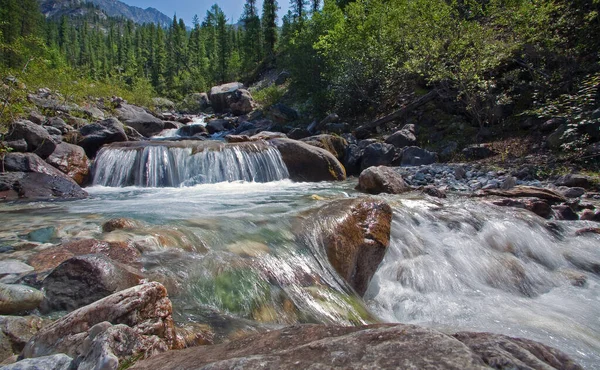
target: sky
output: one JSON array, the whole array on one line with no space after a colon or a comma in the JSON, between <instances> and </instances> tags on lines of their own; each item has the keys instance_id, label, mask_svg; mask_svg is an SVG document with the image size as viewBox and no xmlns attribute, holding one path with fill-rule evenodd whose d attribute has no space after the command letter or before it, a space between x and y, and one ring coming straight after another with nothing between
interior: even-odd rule
<instances>
[{"instance_id":1,"label":"sky","mask_svg":"<svg viewBox=\"0 0 600 370\"><path fill-rule=\"evenodd\" d=\"M187 26L191 26L193 17L196 13L201 21L205 18L206 12L213 4L217 3L224 11L230 23L237 23L242 13L245 0L170 0L120 0L127 4L143 8L154 7L169 17L173 17L174 14L183 19ZM281 18L287 11L289 7L289 0L278 0L280 9L278 23L281 23ZM262 1L258 0L257 3L259 14L262 13Z\"/></svg>"}]
</instances>

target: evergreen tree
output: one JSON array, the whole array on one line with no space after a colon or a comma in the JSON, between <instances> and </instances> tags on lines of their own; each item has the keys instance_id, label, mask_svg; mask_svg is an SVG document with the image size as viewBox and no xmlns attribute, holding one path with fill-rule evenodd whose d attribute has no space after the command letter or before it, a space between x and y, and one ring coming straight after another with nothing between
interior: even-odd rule
<instances>
[{"instance_id":1,"label":"evergreen tree","mask_svg":"<svg viewBox=\"0 0 600 370\"><path fill-rule=\"evenodd\" d=\"M275 46L277 42L277 12L279 8L276 0L264 0L263 4L262 15L263 48L266 56L268 57L274 55Z\"/></svg>"},{"instance_id":2,"label":"evergreen tree","mask_svg":"<svg viewBox=\"0 0 600 370\"><path fill-rule=\"evenodd\" d=\"M243 61L244 68L248 71L253 70L260 62L262 58L261 31L261 24L260 19L258 16L256 5L256 0L247 0L244 9L241 20L244 26L243 49L244 63Z\"/></svg>"}]
</instances>

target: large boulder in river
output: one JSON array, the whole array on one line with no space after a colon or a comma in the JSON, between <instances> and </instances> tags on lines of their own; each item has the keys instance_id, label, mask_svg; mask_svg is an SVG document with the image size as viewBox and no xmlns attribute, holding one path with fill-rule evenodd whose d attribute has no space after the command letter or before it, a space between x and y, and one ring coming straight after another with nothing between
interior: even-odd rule
<instances>
[{"instance_id":1,"label":"large boulder in river","mask_svg":"<svg viewBox=\"0 0 600 370\"><path fill-rule=\"evenodd\" d=\"M530 340L512 338L501 335L482 333L469 333L447 334L431 329L413 325L395 324L382 324L358 327L347 327L320 325L298 325L253 335L218 345L193 347L180 351L165 352L136 363L131 369L148 369L159 370L203 368L212 369L263 369L267 368L288 369L434 369L471 369L475 370L504 369L565 369L578 370L583 369L566 355L560 351Z\"/></svg>"},{"instance_id":2,"label":"large boulder in river","mask_svg":"<svg viewBox=\"0 0 600 370\"><path fill-rule=\"evenodd\" d=\"M87 181L90 172L89 167L89 161L83 148L79 146L63 142L61 142L50 156L45 161L68 176L81 186Z\"/></svg>"},{"instance_id":3,"label":"large boulder in river","mask_svg":"<svg viewBox=\"0 0 600 370\"><path fill-rule=\"evenodd\" d=\"M32 152L44 159L51 155L57 145L46 129L27 120L22 120L13 123L4 138L8 142L12 141L25 140L27 145L26 149L28 152Z\"/></svg>"},{"instance_id":4,"label":"large boulder in river","mask_svg":"<svg viewBox=\"0 0 600 370\"><path fill-rule=\"evenodd\" d=\"M237 116L247 114L251 112L255 108L255 104L253 99L249 91L244 89L238 89L233 93L229 99L229 103L232 114Z\"/></svg>"},{"instance_id":5,"label":"large boulder in river","mask_svg":"<svg viewBox=\"0 0 600 370\"><path fill-rule=\"evenodd\" d=\"M108 296L118 291L126 289L139 284L142 276L134 270L99 254L91 254L70 258L54 269L43 281L43 287L46 298L43 305L43 310L47 312L61 310L70 311L89 304Z\"/></svg>"},{"instance_id":6,"label":"large boulder in river","mask_svg":"<svg viewBox=\"0 0 600 370\"><path fill-rule=\"evenodd\" d=\"M344 160L345 153L348 146L348 142L343 138L339 136L326 134L312 136L299 140L314 146L324 149L328 151L336 157L340 161Z\"/></svg>"},{"instance_id":7,"label":"large boulder in river","mask_svg":"<svg viewBox=\"0 0 600 370\"><path fill-rule=\"evenodd\" d=\"M124 103L122 103L116 109L117 118L125 124L133 128L141 134L147 137L150 137L159 133L164 129L164 122L161 120L155 117L142 108Z\"/></svg>"},{"instance_id":8,"label":"large boulder in river","mask_svg":"<svg viewBox=\"0 0 600 370\"><path fill-rule=\"evenodd\" d=\"M296 140L281 138L269 140L269 143L278 149L293 181L305 181L309 182L328 181L337 181L346 179L346 174L343 166L332 154L327 151Z\"/></svg>"},{"instance_id":9,"label":"large boulder in river","mask_svg":"<svg viewBox=\"0 0 600 370\"><path fill-rule=\"evenodd\" d=\"M243 84L239 82L231 82L223 85L215 86L210 89L209 96L210 101L213 108L216 113L223 113L227 112L230 108L230 99L234 94L238 90L243 88Z\"/></svg>"},{"instance_id":10,"label":"large boulder in river","mask_svg":"<svg viewBox=\"0 0 600 370\"><path fill-rule=\"evenodd\" d=\"M152 282L121 291L70 313L38 331L27 344L22 353L23 358L40 357L60 353L64 353L74 358L84 359L94 355L96 348L92 345L95 339L114 326L121 327L121 325L131 328L140 337L134 337L131 330L124 333L120 330L112 334L114 339L122 338L121 347L135 349L135 353L123 353L122 355L106 353L101 357L113 364L127 357L148 355L155 352L171 349L178 349L183 347L183 340L176 334L172 316L172 306L164 286L156 282ZM146 346L130 343L131 339L137 340L145 339ZM112 366L106 368L117 369Z\"/></svg>"},{"instance_id":11,"label":"large boulder in river","mask_svg":"<svg viewBox=\"0 0 600 370\"><path fill-rule=\"evenodd\" d=\"M103 145L115 142L127 141L128 138L124 130L123 124L115 118L111 118L84 126L79 131L82 137L77 144L83 148L89 158L94 158L97 152Z\"/></svg>"},{"instance_id":12,"label":"large boulder in river","mask_svg":"<svg viewBox=\"0 0 600 370\"><path fill-rule=\"evenodd\" d=\"M357 188L359 190L371 194L389 193L390 194L399 194L413 190L406 183L401 175L390 167L382 166L378 166L376 167L370 167L362 172L359 177L359 182Z\"/></svg>"},{"instance_id":13,"label":"large boulder in river","mask_svg":"<svg viewBox=\"0 0 600 370\"><path fill-rule=\"evenodd\" d=\"M346 199L332 202L319 209L316 214L309 215L305 222L301 224L300 238L318 238L324 247L329 261L338 274L343 278L362 296L365 292L372 277L382 260L389 246L392 214L392 208L385 202L368 198L357 198L355 199Z\"/></svg>"}]
</instances>

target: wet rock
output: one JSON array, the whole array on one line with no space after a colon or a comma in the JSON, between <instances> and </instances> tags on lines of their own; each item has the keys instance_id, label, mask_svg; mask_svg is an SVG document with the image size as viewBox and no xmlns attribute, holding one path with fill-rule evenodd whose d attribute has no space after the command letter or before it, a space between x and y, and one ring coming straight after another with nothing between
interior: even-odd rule
<instances>
[{"instance_id":1,"label":"wet rock","mask_svg":"<svg viewBox=\"0 0 600 370\"><path fill-rule=\"evenodd\" d=\"M208 134L209 130L205 127L201 125L188 125L186 126L182 126L182 127L178 129L178 134L182 136L188 136L190 137L199 134ZM211 125L212 133L216 133L217 129L215 129L216 125L217 122L216 122ZM224 130L226 128L222 127L224 128L219 127L220 131ZM222 120L218 120L216 121L221 121Z\"/></svg>"},{"instance_id":2,"label":"wet rock","mask_svg":"<svg viewBox=\"0 0 600 370\"><path fill-rule=\"evenodd\" d=\"M155 117L142 108L124 103L122 103L115 111L118 119L126 125L132 127L141 134L147 137L153 136L159 133L164 129L164 125L163 121Z\"/></svg>"},{"instance_id":3,"label":"wet rock","mask_svg":"<svg viewBox=\"0 0 600 370\"><path fill-rule=\"evenodd\" d=\"M386 143L391 144L400 149L411 146L415 146L417 142L415 134L415 127L411 124L406 125L400 130L387 137L385 141Z\"/></svg>"},{"instance_id":4,"label":"wet rock","mask_svg":"<svg viewBox=\"0 0 600 370\"><path fill-rule=\"evenodd\" d=\"M124 126L123 129L126 135L127 139L127 141L138 141L145 140L146 138L133 128L128 126Z\"/></svg>"},{"instance_id":5,"label":"wet rock","mask_svg":"<svg viewBox=\"0 0 600 370\"><path fill-rule=\"evenodd\" d=\"M209 134L213 134L224 131L231 130L235 128L235 126L232 122L232 121L225 119L215 119L207 123L206 128Z\"/></svg>"},{"instance_id":6,"label":"wet rock","mask_svg":"<svg viewBox=\"0 0 600 370\"><path fill-rule=\"evenodd\" d=\"M578 198L585 194L585 189L580 187L561 187L558 189L561 194L567 198Z\"/></svg>"},{"instance_id":7,"label":"wet rock","mask_svg":"<svg viewBox=\"0 0 600 370\"><path fill-rule=\"evenodd\" d=\"M26 120L22 120L13 123L4 138L5 141L25 140L27 144L27 151L34 153L44 159L51 155L56 146L55 142L47 131L42 127Z\"/></svg>"},{"instance_id":8,"label":"wet rock","mask_svg":"<svg viewBox=\"0 0 600 370\"><path fill-rule=\"evenodd\" d=\"M83 357L90 353L90 343L97 336L97 332L91 332L91 328L100 323L106 322L116 325L123 324L133 329L140 335L147 337L157 336L163 342L168 349L178 349L183 347L183 340L176 334L172 316L172 307L165 288L159 283L153 282L134 287L114 294L70 313L51 324L42 328L39 332L32 337L25 347L22 354L24 358L40 357L57 353L66 353L74 358ZM149 348L150 352L157 347Z\"/></svg>"},{"instance_id":9,"label":"wet rock","mask_svg":"<svg viewBox=\"0 0 600 370\"><path fill-rule=\"evenodd\" d=\"M600 234L600 228L593 228L589 227L591 228L584 228L576 231L575 234L579 236L579 235L594 234Z\"/></svg>"},{"instance_id":10,"label":"wet rock","mask_svg":"<svg viewBox=\"0 0 600 370\"><path fill-rule=\"evenodd\" d=\"M576 174L569 174L562 176L553 183L557 186L576 187L580 187L585 189L589 189L592 184L589 177L584 175Z\"/></svg>"},{"instance_id":11,"label":"wet rock","mask_svg":"<svg viewBox=\"0 0 600 370\"><path fill-rule=\"evenodd\" d=\"M490 189L482 191L479 195L493 195L510 198L537 198L546 200L552 203L562 203L568 201L565 197L558 193L552 190L548 189L529 186L517 186L513 188L508 190Z\"/></svg>"},{"instance_id":12,"label":"wet rock","mask_svg":"<svg viewBox=\"0 0 600 370\"><path fill-rule=\"evenodd\" d=\"M229 106L231 110L232 114L238 116L250 113L255 107L254 101L249 91L244 89L238 89L229 97Z\"/></svg>"},{"instance_id":13,"label":"wet rock","mask_svg":"<svg viewBox=\"0 0 600 370\"><path fill-rule=\"evenodd\" d=\"M535 200L525 201L525 208L530 211L543 218L549 219L552 215L552 209L548 203L544 201Z\"/></svg>"},{"instance_id":14,"label":"wet rock","mask_svg":"<svg viewBox=\"0 0 600 370\"><path fill-rule=\"evenodd\" d=\"M480 144L478 145L472 145L467 147L462 150L462 154L464 155L466 159L471 160L475 160L484 159L493 156L497 154L485 144Z\"/></svg>"},{"instance_id":15,"label":"wet rock","mask_svg":"<svg viewBox=\"0 0 600 370\"><path fill-rule=\"evenodd\" d=\"M332 154L327 151L307 144L299 141L282 138L270 140L269 143L280 151L283 160L287 167L290 177L294 181L307 181L311 182L322 181L338 181L346 179L345 169L342 165Z\"/></svg>"},{"instance_id":16,"label":"wet rock","mask_svg":"<svg viewBox=\"0 0 600 370\"><path fill-rule=\"evenodd\" d=\"M313 220L315 224L307 225L307 229L318 233L322 239L328 259L338 274L348 282L356 291L359 295L363 295L372 277L383 258L389 245L392 211L390 206L386 202L365 198L360 198L333 202L320 209ZM331 220L331 222L325 222L321 220Z\"/></svg>"},{"instance_id":17,"label":"wet rock","mask_svg":"<svg viewBox=\"0 0 600 370\"><path fill-rule=\"evenodd\" d=\"M87 197L87 193L80 188L76 183L65 175L56 170L61 176L53 176L42 173L34 173L10 172L0 173L0 200L42 200L65 199L81 199Z\"/></svg>"},{"instance_id":18,"label":"wet rock","mask_svg":"<svg viewBox=\"0 0 600 370\"><path fill-rule=\"evenodd\" d=\"M275 122L282 124L295 121L299 118L299 114L296 110L281 103L273 104L269 109L269 114ZM308 132L314 132L309 128Z\"/></svg>"},{"instance_id":19,"label":"wet rock","mask_svg":"<svg viewBox=\"0 0 600 370\"><path fill-rule=\"evenodd\" d=\"M44 294L38 290L25 285L5 284L0 283L0 314L5 315L5 314L14 315L37 308L44 298Z\"/></svg>"},{"instance_id":20,"label":"wet rock","mask_svg":"<svg viewBox=\"0 0 600 370\"><path fill-rule=\"evenodd\" d=\"M557 205L552 207L553 210L555 215L556 219L561 220L579 220L579 216L572 209L572 208L567 205Z\"/></svg>"},{"instance_id":21,"label":"wet rock","mask_svg":"<svg viewBox=\"0 0 600 370\"><path fill-rule=\"evenodd\" d=\"M142 226L138 221L132 219L124 218L118 218L114 219L111 219L105 222L102 226L102 232L111 232L115 230L129 229L133 229L138 228Z\"/></svg>"},{"instance_id":22,"label":"wet rock","mask_svg":"<svg viewBox=\"0 0 600 370\"><path fill-rule=\"evenodd\" d=\"M429 186L425 186L422 190L422 192L430 196L440 198L446 198L447 196L446 192L444 190L431 185L427 185Z\"/></svg>"},{"instance_id":23,"label":"wet rock","mask_svg":"<svg viewBox=\"0 0 600 370\"><path fill-rule=\"evenodd\" d=\"M585 209L580 215L580 220L583 220L600 222L600 211L598 211L594 212L594 211L589 209Z\"/></svg>"},{"instance_id":24,"label":"wet rock","mask_svg":"<svg viewBox=\"0 0 600 370\"><path fill-rule=\"evenodd\" d=\"M360 148L357 144L353 144L348 145L344 158L343 163L345 167L348 175L359 175L361 171L361 165L362 157L364 153L364 149Z\"/></svg>"},{"instance_id":25,"label":"wet rock","mask_svg":"<svg viewBox=\"0 0 600 370\"><path fill-rule=\"evenodd\" d=\"M16 274L16 275L28 273L33 271L34 269L33 267L20 261L16 260L5 260L0 262L0 277L5 275Z\"/></svg>"},{"instance_id":26,"label":"wet rock","mask_svg":"<svg viewBox=\"0 0 600 370\"><path fill-rule=\"evenodd\" d=\"M337 136L326 134L319 135L313 136L301 139L301 141L313 146L326 150L335 156L338 160L342 161L344 158L348 144L344 138Z\"/></svg>"},{"instance_id":27,"label":"wet rock","mask_svg":"<svg viewBox=\"0 0 600 370\"><path fill-rule=\"evenodd\" d=\"M437 162L437 154L418 147L408 147L403 150L401 156L401 166L416 166L429 165Z\"/></svg>"},{"instance_id":28,"label":"wet rock","mask_svg":"<svg viewBox=\"0 0 600 370\"><path fill-rule=\"evenodd\" d=\"M58 144L54 152L45 161L74 180L77 184L82 185L86 182L90 173L89 168L89 162L87 157L83 148L79 146L62 142L63 143Z\"/></svg>"},{"instance_id":29,"label":"wet rock","mask_svg":"<svg viewBox=\"0 0 600 370\"><path fill-rule=\"evenodd\" d=\"M569 369L578 370L583 369L562 352L529 340L512 338L500 335L481 333L459 333L452 336L431 329L410 325L375 325L359 327L341 327L321 325L299 325L254 335L219 345L195 347L175 352L166 352L136 363L131 369L151 368L155 370L179 368L259 369L266 368L290 369L301 368L333 368L356 369L372 368L383 369L480 369L503 368Z\"/></svg>"},{"instance_id":30,"label":"wet rock","mask_svg":"<svg viewBox=\"0 0 600 370\"><path fill-rule=\"evenodd\" d=\"M363 153L361 161L361 170L364 170L370 167L377 166L391 166L398 158L397 154L396 149L393 145L380 142L376 142L370 144L365 147ZM360 142L359 145L360 148Z\"/></svg>"},{"instance_id":31,"label":"wet rock","mask_svg":"<svg viewBox=\"0 0 600 370\"><path fill-rule=\"evenodd\" d=\"M82 137L77 144L84 148L88 158L94 158L97 152L103 145L115 142L120 142L129 140L124 130L123 124L115 118L110 118L105 120L84 126L79 131Z\"/></svg>"},{"instance_id":32,"label":"wet rock","mask_svg":"<svg viewBox=\"0 0 600 370\"><path fill-rule=\"evenodd\" d=\"M56 237L56 228L53 226L47 226L49 227L40 228L32 231L26 234L20 236L30 241L37 243L48 243Z\"/></svg>"},{"instance_id":33,"label":"wet rock","mask_svg":"<svg viewBox=\"0 0 600 370\"><path fill-rule=\"evenodd\" d=\"M43 281L43 287L46 297L43 308L47 312L54 310L65 310L70 311L89 304L117 292L139 284L142 277L134 270L99 254L78 256L68 259L55 268Z\"/></svg>"},{"instance_id":34,"label":"wet rock","mask_svg":"<svg viewBox=\"0 0 600 370\"><path fill-rule=\"evenodd\" d=\"M389 193L390 194L400 194L405 192L412 191L411 187L407 185L402 176L391 168L384 166L379 166L375 167L369 167L360 174L357 189L364 192L371 194Z\"/></svg>"},{"instance_id":35,"label":"wet rock","mask_svg":"<svg viewBox=\"0 0 600 370\"><path fill-rule=\"evenodd\" d=\"M224 138L226 142L231 143L238 143L251 141L249 136L245 135L226 135Z\"/></svg>"},{"instance_id":36,"label":"wet rock","mask_svg":"<svg viewBox=\"0 0 600 370\"><path fill-rule=\"evenodd\" d=\"M54 127L52 128L58 129L61 134L66 134L69 132L74 130L74 128L70 125L65 122L62 118L58 117L53 117L49 119L48 120L45 124L47 126Z\"/></svg>"},{"instance_id":37,"label":"wet rock","mask_svg":"<svg viewBox=\"0 0 600 370\"><path fill-rule=\"evenodd\" d=\"M223 85L215 86L211 88L209 93L209 97L212 107L216 113L223 113L227 112L230 108L230 99L234 94L238 90L243 88L243 84L239 82L231 82Z\"/></svg>"},{"instance_id":38,"label":"wet rock","mask_svg":"<svg viewBox=\"0 0 600 370\"><path fill-rule=\"evenodd\" d=\"M3 366L1 370L41 370L45 369L60 370L73 370L73 359L65 354L55 354L57 355L46 356L37 358L29 359L25 359L9 365Z\"/></svg>"},{"instance_id":39,"label":"wet rock","mask_svg":"<svg viewBox=\"0 0 600 370\"><path fill-rule=\"evenodd\" d=\"M596 260L590 260L588 256L576 254L576 252L568 252L564 254L565 259L578 268L585 271L600 275L600 261Z\"/></svg>"},{"instance_id":40,"label":"wet rock","mask_svg":"<svg viewBox=\"0 0 600 370\"><path fill-rule=\"evenodd\" d=\"M5 359L18 354L22 351L25 345L36 332L49 322L36 316L0 316L0 362Z\"/></svg>"}]
</instances>

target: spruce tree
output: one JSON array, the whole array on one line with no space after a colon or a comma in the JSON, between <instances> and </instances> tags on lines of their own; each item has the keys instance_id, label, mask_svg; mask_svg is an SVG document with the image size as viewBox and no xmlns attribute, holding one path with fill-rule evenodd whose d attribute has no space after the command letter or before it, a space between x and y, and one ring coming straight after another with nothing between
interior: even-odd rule
<instances>
[{"instance_id":1,"label":"spruce tree","mask_svg":"<svg viewBox=\"0 0 600 370\"><path fill-rule=\"evenodd\" d=\"M263 48L266 56L270 56L274 55L275 46L277 41L277 12L279 8L276 0L264 0L263 4L262 15Z\"/></svg>"}]
</instances>

